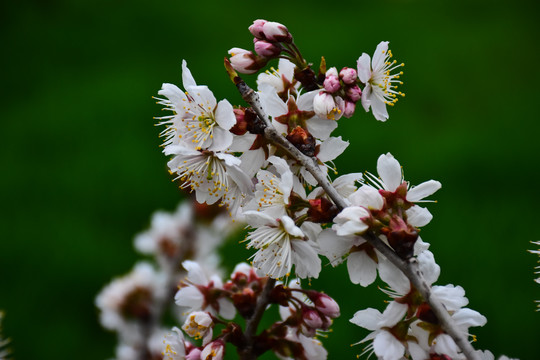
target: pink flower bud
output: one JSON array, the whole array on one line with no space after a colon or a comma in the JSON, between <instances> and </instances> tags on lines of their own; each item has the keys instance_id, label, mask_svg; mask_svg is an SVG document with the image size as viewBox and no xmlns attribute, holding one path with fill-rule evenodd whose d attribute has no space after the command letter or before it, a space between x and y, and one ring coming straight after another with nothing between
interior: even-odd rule
<instances>
[{"instance_id":1,"label":"pink flower bud","mask_svg":"<svg viewBox=\"0 0 540 360\"><path fill-rule=\"evenodd\" d=\"M255 38L260 39L264 39L263 26L267 21L262 19L258 19L253 22L253 23L249 28L249 30Z\"/></svg>"},{"instance_id":2,"label":"pink flower bud","mask_svg":"<svg viewBox=\"0 0 540 360\"><path fill-rule=\"evenodd\" d=\"M348 87L346 90L346 94L349 100L356 103L357 101L361 99L362 93L361 89L357 86L359 85L355 85L351 87Z\"/></svg>"},{"instance_id":3,"label":"pink flower bud","mask_svg":"<svg viewBox=\"0 0 540 360\"><path fill-rule=\"evenodd\" d=\"M352 68L345 67L340 71L339 75L345 84L351 85L356 83L357 77L357 72L356 70Z\"/></svg>"},{"instance_id":4,"label":"pink flower bud","mask_svg":"<svg viewBox=\"0 0 540 360\"><path fill-rule=\"evenodd\" d=\"M186 355L185 359L188 360L200 360L201 358L201 350L198 348L194 348Z\"/></svg>"},{"instance_id":5,"label":"pink flower bud","mask_svg":"<svg viewBox=\"0 0 540 360\"><path fill-rule=\"evenodd\" d=\"M200 359L209 360L221 360L224 358L225 346L224 342L221 340L216 340L212 342L205 346L200 355Z\"/></svg>"},{"instance_id":6,"label":"pink flower bud","mask_svg":"<svg viewBox=\"0 0 540 360\"><path fill-rule=\"evenodd\" d=\"M281 48L275 44L269 42L264 40L257 40L254 45L255 52L260 56L270 58L278 56L281 52Z\"/></svg>"},{"instance_id":7,"label":"pink flower bud","mask_svg":"<svg viewBox=\"0 0 540 360\"><path fill-rule=\"evenodd\" d=\"M311 309L307 308L303 310L302 317L304 323L309 327L313 329L318 329L322 328L323 324L323 321L317 311L313 309Z\"/></svg>"},{"instance_id":8,"label":"pink flower bud","mask_svg":"<svg viewBox=\"0 0 540 360\"><path fill-rule=\"evenodd\" d=\"M325 118L331 120L338 120L342 115L344 108L344 101L339 97L334 97L326 91L322 91L314 97L313 108L314 106L314 112L320 117Z\"/></svg>"},{"instance_id":9,"label":"pink flower bud","mask_svg":"<svg viewBox=\"0 0 540 360\"><path fill-rule=\"evenodd\" d=\"M328 72L327 75L325 79L323 84L326 91L330 93L333 93L337 91L341 88L341 85L338 77L333 75L328 76Z\"/></svg>"},{"instance_id":10,"label":"pink flower bud","mask_svg":"<svg viewBox=\"0 0 540 360\"><path fill-rule=\"evenodd\" d=\"M356 105L354 102L349 101L345 101L345 106L344 110L343 115L345 118L349 118L353 116L355 111Z\"/></svg>"},{"instance_id":11,"label":"pink flower bud","mask_svg":"<svg viewBox=\"0 0 540 360\"><path fill-rule=\"evenodd\" d=\"M231 55L230 62L233 68L237 71L241 73L247 74L251 74L255 73L258 69L256 65L256 60L254 54L250 51L244 49L238 48L232 48L227 52Z\"/></svg>"},{"instance_id":12,"label":"pink flower bud","mask_svg":"<svg viewBox=\"0 0 540 360\"><path fill-rule=\"evenodd\" d=\"M286 27L282 24L275 22L267 22L263 24L262 28L264 35L264 39L269 41L290 43L292 40L292 36Z\"/></svg>"},{"instance_id":13,"label":"pink flower bud","mask_svg":"<svg viewBox=\"0 0 540 360\"><path fill-rule=\"evenodd\" d=\"M340 313L340 309L338 304L332 298L325 294L314 291L307 293L308 296L313 302L316 308L323 314L331 318L339 317Z\"/></svg>"}]
</instances>

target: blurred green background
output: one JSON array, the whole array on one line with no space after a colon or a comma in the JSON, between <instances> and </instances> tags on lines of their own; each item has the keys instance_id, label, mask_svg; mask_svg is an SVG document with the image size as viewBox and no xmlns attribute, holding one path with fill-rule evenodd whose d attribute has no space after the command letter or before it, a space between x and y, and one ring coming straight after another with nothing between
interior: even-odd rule
<instances>
[{"instance_id":1,"label":"blurred green background","mask_svg":"<svg viewBox=\"0 0 540 360\"><path fill-rule=\"evenodd\" d=\"M127 272L139 257L132 248L132 236L147 227L151 213L158 209L173 210L181 197L167 172L153 118L161 112L152 99L164 82L181 83L181 60L185 58L198 83L209 85L219 99L226 97L233 103L242 104L221 65L229 47L252 47L247 27L258 17L286 23L306 58L317 64L322 54L333 67L354 66L362 51L372 54L379 41L388 40L396 59L406 63L403 90L407 96L391 109L388 123L377 122L371 115L360 112L353 119L342 119L336 133L352 143L337 163L341 173L367 170L374 172L378 155L390 151L403 164L406 177L413 185L432 178L444 183L437 195L438 203L429 205L435 220L421 232L442 268L439 284L453 283L465 287L471 307L489 318L486 327L470 329L479 337L475 347L524 359L540 359L540 313L536 313L534 299L540 299L540 286L533 282L537 257L526 252L531 242L540 240L538 214L540 159L538 102L539 9L537 0L517 0L510 2L405 0L340 2L248 1L67 1L5 1L0 5L1 67L1 215L0 270L0 309L6 310L4 333L11 337L15 359L103 359L113 357L115 337L99 327L93 297L111 278ZM328 339L324 339L332 359L354 359L363 346L349 347L367 334L347 321L362 307L384 308L383 295L373 286L367 289L349 284L344 266L333 269L327 266L313 288L323 288L342 303L342 315ZM226 265L242 260L230 246ZM254 77L245 76L253 85Z\"/></svg>"}]
</instances>

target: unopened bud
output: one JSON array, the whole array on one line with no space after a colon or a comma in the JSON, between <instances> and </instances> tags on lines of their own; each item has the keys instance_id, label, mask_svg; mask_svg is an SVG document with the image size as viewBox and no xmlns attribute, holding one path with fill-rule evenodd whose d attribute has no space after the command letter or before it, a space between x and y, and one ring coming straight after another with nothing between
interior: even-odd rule
<instances>
[{"instance_id":1,"label":"unopened bud","mask_svg":"<svg viewBox=\"0 0 540 360\"><path fill-rule=\"evenodd\" d=\"M291 43L292 39L292 36L286 27L282 24L275 22L267 22L263 24L262 29L264 35L264 39L269 41Z\"/></svg>"},{"instance_id":2,"label":"unopened bud","mask_svg":"<svg viewBox=\"0 0 540 360\"><path fill-rule=\"evenodd\" d=\"M347 99L351 101L356 103L357 101L361 99L362 93L362 92L358 85L353 85L355 86L348 87L346 90Z\"/></svg>"},{"instance_id":3,"label":"unopened bud","mask_svg":"<svg viewBox=\"0 0 540 360\"><path fill-rule=\"evenodd\" d=\"M353 116L355 112L356 104L353 102L349 101L345 101L345 105L343 115L345 118L349 118Z\"/></svg>"},{"instance_id":4,"label":"unopened bud","mask_svg":"<svg viewBox=\"0 0 540 360\"><path fill-rule=\"evenodd\" d=\"M272 58L276 57L281 53L281 49L278 44L267 42L269 41L261 40L257 40L254 45L255 52L262 57L268 58Z\"/></svg>"},{"instance_id":5,"label":"unopened bud","mask_svg":"<svg viewBox=\"0 0 540 360\"><path fill-rule=\"evenodd\" d=\"M357 72L356 70L352 68L345 67L340 71L339 75L345 84L350 85L355 84L357 79Z\"/></svg>"},{"instance_id":6,"label":"unopened bud","mask_svg":"<svg viewBox=\"0 0 540 360\"><path fill-rule=\"evenodd\" d=\"M307 326L313 329L319 329L323 327L323 321L321 317L317 311L306 307L302 312L302 319L306 326Z\"/></svg>"},{"instance_id":7,"label":"unopened bud","mask_svg":"<svg viewBox=\"0 0 540 360\"><path fill-rule=\"evenodd\" d=\"M249 28L249 30L255 38L260 39L264 39L263 25L268 21L262 19L258 19L253 22L253 23Z\"/></svg>"},{"instance_id":8,"label":"unopened bud","mask_svg":"<svg viewBox=\"0 0 540 360\"><path fill-rule=\"evenodd\" d=\"M339 78L336 76L332 75L328 75L328 72L327 75L324 81L323 85L325 90L330 93L333 93L337 91L341 88L341 84Z\"/></svg>"},{"instance_id":9,"label":"unopened bud","mask_svg":"<svg viewBox=\"0 0 540 360\"><path fill-rule=\"evenodd\" d=\"M320 91L314 98L313 106L314 108L314 112L320 117L325 118L331 120L338 120L342 116L344 108L344 102L342 98L338 96L334 98L332 95L325 91Z\"/></svg>"},{"instance_id":10,"label":"unopened bud","mask_svg":"<svg viewBox=\"0 0 540 360\"><path fill-rule=\"evenodd\" d=\"M314 137L306 130L299 126L297 126L288 134L286 138L290 142L299 150L304 154L311 157L315 155L315 151L316 141Z\"/></svg>"},{"instance_id":11,"label":"unopened bud","mask_svg":"<svg viewBox=\"0 0 540 360\"><path fill-rule=\"evenodd\" d=\"M340 309L338 304L329 296L323 293L320 293L316 291L308 291L306 294L314 304L317 309L323 314L331 318L336 318L340 316Z\"/></svg>"},{"instance_id":12,"label":"unopened bud","mask_svg":"<svg viewBox=\"0 0 540 360\"><path fill-rule=\"evenodd\" d=\"M185 359L188 360L200 360L201 358L201 350L198 348L194 348L186 355Z\"/></svg>"},{"instance_id":13,"label":"unopened bud","mask_svg":"<svg viewBox=\"0 0 540 360\"><path fill-rule=\"evenodd\" d=\"M232 48L227 52L231 55L230 62L234 70L246 74L252 74L258 71L261 67L257 58L252 52L244 49L238 48Z\"/></svg>"}]
</instances>

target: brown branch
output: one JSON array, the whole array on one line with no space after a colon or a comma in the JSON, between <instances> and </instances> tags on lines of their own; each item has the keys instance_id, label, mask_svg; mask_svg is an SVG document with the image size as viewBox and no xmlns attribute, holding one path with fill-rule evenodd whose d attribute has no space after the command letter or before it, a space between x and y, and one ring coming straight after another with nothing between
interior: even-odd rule
<instances>
[{"instance_id":1,"label":"brown branch","mask_svg":"<svg viewBox=\"0 0 540 360\"><path fill-rule=\"evenodd\" d=\"M244 333L245 346L241 349L238 350L239 355L241 360L252 360L256 359L258 355L254 352L253 343L253 339L256 334L257 328L269 302L269 295L275 286L276 280L271 278L267 278L267 281L262 291L259 296L253 315L248 319L246 321L246 327Z\"/></svg>"},{"instance_id":2,"label":"brown branch","mask_svg":"<svg viewBox=\"0 0 540 360\"><path fill-rule=\"evenodd\" d=\"M468 360L479 360L477 354L465 335L460 331L444 306L438 299L432 296L431 289L425 280L419 268L416 258L412 258L406 261L399 257L394 250L382 241L375 233L369 231L363 235L370 244L385 256L399 269L403 272L420 293L424 299L430 306L447 334L451 336ZM302 153L280 134L276 130L272 125L261 104L257 93L246 84L240 77L236 76L233 80L244 100L251 105L253 109L266 125L265 136L268 140L280 146L286 151L312 174L319 184L340 210L347 206L345 201L332 185L325 174L318 167L316 159L308 157Z\"/></svg>"}]
</instances>

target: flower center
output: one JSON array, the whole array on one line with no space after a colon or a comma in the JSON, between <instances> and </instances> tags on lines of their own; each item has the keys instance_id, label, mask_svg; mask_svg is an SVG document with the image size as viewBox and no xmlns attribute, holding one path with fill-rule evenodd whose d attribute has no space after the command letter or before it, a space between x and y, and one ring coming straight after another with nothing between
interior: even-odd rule
<instances>
[{"instance_id":1,"label":"flower center","mask_svg":"<svg viewBox=\"0 0 540 360\"><path fill-rule=\"evenodd\" d=\"M398 101L398 95L403 97L405 94L397 90L398 85L402 85L404 83L398 79L403 75L402 71L391 74L392 71L404 66L404 63L397 64L397 60L390 60L393 56L392 52L383 50L384 57L384 61L381 66L373 70L373 74L370 82L373 87L374 93L381 97L385 104L392 106Z\"/></svg>"}]
</instances>

